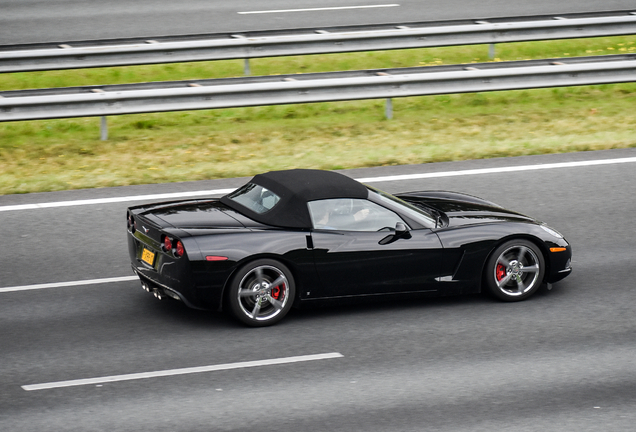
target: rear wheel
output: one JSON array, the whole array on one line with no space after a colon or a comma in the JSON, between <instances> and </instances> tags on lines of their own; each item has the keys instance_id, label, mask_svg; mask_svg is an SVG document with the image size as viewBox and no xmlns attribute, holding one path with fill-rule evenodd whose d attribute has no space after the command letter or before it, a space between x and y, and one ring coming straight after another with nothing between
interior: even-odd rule
<instances>
[{"instance_id":1,"label":"rear wheel","mask_svg":"<svg viewBox=\"0 0 636 432\"><path fill-rule=\"evenodd\" d=\"M239 270L233 279L229 293L230 309L235 317L249 326L268 326L280 321L291 309L295 294L295 285L290 271L281 263L275 260L261 259L247 264Z\"/></svg>"},{"instance_id":2,"label":"rear wheel","mask_svg":"<svg viewBox=\"0 0 636 432\"><path fill-rule=\"evenodd\" d=\"M484 276L486 285L491 293L496 297L505 301L518 301L526 299L539 289L545 273L545 261L541 252L535 244L526 240L519 239L506 242L496 249L487 262Z\"/></svg>"}]
</instances>

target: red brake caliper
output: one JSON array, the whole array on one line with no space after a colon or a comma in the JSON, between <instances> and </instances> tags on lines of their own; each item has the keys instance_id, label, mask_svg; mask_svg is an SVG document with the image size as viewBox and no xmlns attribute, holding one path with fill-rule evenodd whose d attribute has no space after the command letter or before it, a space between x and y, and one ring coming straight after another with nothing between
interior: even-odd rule
<instances>
[{"instance_id":1,"label":"red brake caliper","mask_svg":"<svg viewBox=\"0 0 636 432\"><path fill-rule=\"evenodd\" d=\"M277 300L279 299L281 292L280 286L275 286L277 287L272 288L271 293L271 297Z\"/></svg>"},{"instance_id":2,"label":"red brake caliper","mask_svg":"<svg viewBox=\"0 0 636 432\"><path fill-rule=\"evenodd\" d=\"M504 265L500 264L498 264L496 268L496 277L498 281L500 281L506 277L506 269Z\"/></svg>"}]
</instances>

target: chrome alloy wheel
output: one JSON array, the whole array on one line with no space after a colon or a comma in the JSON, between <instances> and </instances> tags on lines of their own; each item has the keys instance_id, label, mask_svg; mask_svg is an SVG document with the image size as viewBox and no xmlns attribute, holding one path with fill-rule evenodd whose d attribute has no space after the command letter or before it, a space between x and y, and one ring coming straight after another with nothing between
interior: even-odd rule
<instances>
[{"instance_id":1,"label":"chrome alloy wheel","mask_svg":"<svg viewBox=\"0 0 636 432\"><path fill-rule=\"evenodd\" d=\"M540 276L542 272L542 262L535 251L529 245L521 244L516 244L508 247L501 252L496 260L492 270L496 286L505 296L514 297L522 296L535 288L541 283Z\"/></svg>"},{"instance_id":2,"label":"chrome alloy wheel","mask_svg":"<svg viewBox=\"0 0 636 432\"><path fill-rule=\"evenodd\" d=\"M237 304L244 315L251 320L266 322L273 319L283 311L287 309L286 306L289 300L290 294L289 283L284 271L272 265L259 265L249 270L243 277L238 284L237 297Z\"/></svg>"}]
</instances>

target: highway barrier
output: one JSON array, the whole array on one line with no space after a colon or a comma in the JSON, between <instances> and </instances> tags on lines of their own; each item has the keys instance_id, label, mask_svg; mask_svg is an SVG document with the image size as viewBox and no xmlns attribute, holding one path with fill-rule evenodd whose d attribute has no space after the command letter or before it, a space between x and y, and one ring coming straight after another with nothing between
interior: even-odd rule
<instances>
[{"instance_id":1,"label":"highway barrier","mask_svg":"<svg viewBox=\"0 0 636 432\"><path fill-rule=\"evenodd\" d=\"M455 45L488 44L528 41L636 34L636 11L612 11L606 12L568 14L559 16L534 16L436 22L426 22L287 30L145 38L141 39L120 39L0 46L0 73L166 63L234 59L246 59L246 75L250 75L248 59L266 57L434 47Z\"/></svg>"},{"instance_id":2,"label":"highway barrier","mask_svg":"<svg viewBox=\"0 0 636 432\"><path fill-rule=\"evenodd\" d=\"M541 88L615 83L636 81L636 54L569 58L565 59L481 63L477 64L286 75L119 85L13 91L0 93L0 121L36 120L41 119L115 115L139 113L305 103L418 96L426 95Z\"/></svg>"}]
</instances>

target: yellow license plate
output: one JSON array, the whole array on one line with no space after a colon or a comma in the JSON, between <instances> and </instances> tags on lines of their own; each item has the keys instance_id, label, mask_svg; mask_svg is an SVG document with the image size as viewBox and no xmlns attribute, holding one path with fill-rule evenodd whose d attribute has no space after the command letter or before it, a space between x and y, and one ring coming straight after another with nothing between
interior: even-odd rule
<instances>
[{"instance_id":1,"label":"yellow license plate","mask_svg":"<svg viewBox=\"0 0 636 432\"><path fill-rule=\"evenodd\" d=\"M142 261L152 266L154 263L155 255L156 254L151 251L145 248L144 248L142 252Z\"/></svg>"}]
</instances>

